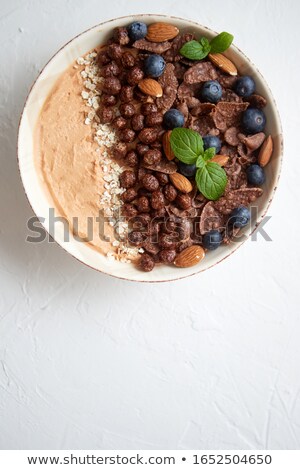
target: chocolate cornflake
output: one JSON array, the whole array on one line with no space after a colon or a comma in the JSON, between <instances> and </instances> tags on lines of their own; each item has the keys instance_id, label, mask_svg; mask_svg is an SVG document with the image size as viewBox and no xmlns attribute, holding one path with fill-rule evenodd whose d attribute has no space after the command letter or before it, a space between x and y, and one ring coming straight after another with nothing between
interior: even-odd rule
<instances>
[{"instance_id":1,"label":"chocolate cornflake","mask_svg":"<svg viewBox=\"0 0 300 470\"><path fill-rule=\"evenodd\" d=\"M233 126L227 129L224 134L224 138L225 142L229 144L231 146L237 146L240 142L239 134L239 130L238 128Z\"/></svg>"},{"instance_id":2,"label":"chocolate cornflake","mask_svg":"<svg viewBox=\"0 0 300 470\"><path fill-rule=\"evenodd\" d=\"M237 147L237 151L240 156L240 162L243 166L247 166L252 163L256 162L257 159L256 156L251 149L247 148L246 145L241 142L240 142Z\"/></svg>"},{"instance_id":3,"label":"chocolate cornflake","mask_svg":"<svg viewBox=\"0 0 300 470\"><path fill-rule=\"evenodd\" d=\"M214 202L214 208L220 213L225 215L229 215L233 210L241 205L248 206L258 198L262 195L263 191L261 188L255 188L242 188L230 191L226 195L222 197L217 201Z\"/></svg>"},{"instance_id":4,"label":"chocolate cornflake","mask_svg":"<svg viewBox=\"0 0 300 470\"><path fill-rule=\"evenodd\" d=\"M194 98L194 95L197 95L200 90L201 86L201 83L194 84L190 85L184 82L179 85L177 92L177 98L181 101L187 100L189 98Z\"/></svg>"},{"instance_id":5,"label":"chocolate cornflake","mask_svg":"<svg viewBox=\"0 0 300 470\"><path fill-rule=\"evenodd\" d=\"M168 41L161 42L155 43L157 42L151 42L146 39L142 39L135 41L132 45L135 49L143 50L155 53L156 54L161 54L171 48L171 43Z\"/></svg>"},{"instance_id":6,"label":"chocolate cornflake","mask_svg":"<svg viewBox=\"0 0 300 470\"><path fill-rule=\"evenodd\" d=\"M227 155L231 157L234 157L238 155L237 150L234 146L228 145L222 145L220 152L221 155Z\"/></svg>"},{"instance_id":7,"label":"chocolate cornflake","mask_svg":"<svg viewBox=\"0 0 300 470\"><path fill-rule=\"evenodd\" d=\"M180 103L176 106L177 110L178 110L183 114L185 121L186 122L188 118L189 114L189 110L187 105L185 101L181 103Z\"/></svg>"},{"instance_id":8,"label":"chocolate cornflake","mask_svg":"<svg viewBox=\"0 0 300 470\"><path fill-rule=\"evenodd\" d=\"M191 97L187 97L185 100L186 103L189 109L192 108L193 108L199 104L200 104L200 100L192 96Z\"/></svg>"},{"instance_id":9,"label":"chocolate cornflake","mask_svg":"<svg viewBox=\"0 0 300 470\"><path fill-rule=\"evenodd\" d=\"M232 89L238 78L237 76L233 76L226 74L225 74L218 69L217 71L218 77L217 79L223 88L228 89Z\"/></svg>"},{"instance_id":10,"label":"chocolate cornflake","mask_svg":"<svg viewBox=\"0 0 300 470\"><path fill-rule=\"evenodd\" d=\"M260 109L264 108L267 104L267 100L262 96L257 94L254 94L247 98L247 102L248 101L250 106L253 107Z\"/></svg>"},{"instance_id":11,"label":"chocolate cornflake","mask_svg":"<svg viewBox=\"0 0 300 470\"><path fill-rule=\"evenodd\" d=\"M174 65L175 69L174 70L175 75L178 80L183 80L185 72L186 72L187 68L185 66L178 62L175 62Z\"/></svg>"},{"instance_id":12,"label":"chocolate cornflake","mask_svg":"<svg viewBox=\"0 0 300 470\"><path fill-rule=\"evenodd\" d=\"M174 65L168 62L163 73L159 78L158 81L162 87L163 91L163 96L156 99L156 103L159 110L164 113L171 108L175 100L177 95L178 81L175 75L174 70Z\"/></svg>"},{"instance_id":13,"label":"chocolate cornflake","mask_svg":"<svg viewBox=\"0 0 300 470\"><path fill-rule=\"evenodd\" d=\"M216 127L221 131L225 132L228 127L234 126L238 126L240 122L241 113L246 110L249 104L247 103L223 102L219 102L212 111L211 114Z\"/></svg>"},{"instance_id":14,"label":"chocolate cornflake","mask_svg":"<svg viewBox=\"0 0 300 470\"><path fill-rule=\"evenodd\" d=\"M242 134L238 134L240 135L240 140L250 151L254 151L258 149L262 144L264 141L266 136L265 133L261 132L250 136L242 136Z\"/></svg>"},{"instance_id":15,"label":"chocolate cornflake","mask_svg":"<svg viewBox=\"0 0 300 470\"><path fill-rule=\"evenodd\" d=\"M217 77L217 75L215 67L209 62L199 62L199 63L190 67L184 75L184 82L187 84L191 84L208 81L209 80L215 80Z\"/></svg>"},{"instance_id":16,"label":"chocolate cornflake","mask_svg":"<svg viewBox=\"0 0 300 470\"><path fill-rule=\"evenodd\" d=\"M213 135L212 134L211 132L214 127L214 122L211 117L210 115L206 115L195 117L191 115L189 115L187 126L188 127L193 130L197 132L202 136L209 134Z\"/></svg>"},{"instance_id":17,"label":"chocolate cornflake","mask_svg":"<svg viewBox=\"0 0 300 470\"><path fill-rule=\"evenodd\" d=\"M198 212L196 208L194 207L190 207L190 208L185 210L183 209L178 208L175 204L170 204L168 208L168 212L170 212L178 217L183 218L195 218L198 214Z\"/></svg>"},{"instance_id":18,"label":"chocolate cornflake","mask_svg":"<svg viewBox=\"0 0 300 470\"><path fill-rule=\"evenodd\" d=\"M226 219L223 214L220 213L216 208L213 201L207 202L202 211L199 224L200 234L202 235L211 230L216 230L225 227Z\"/></svg>"},{"instance_id":19,"label":"chocolate cornflake","mask_svg":"<svg viewBox=\"0 0 300 470\"><path fill-rule=\"evenodd\" d=\"M236 94L235 92L230 89L225 89L224 91L223 89L221 101L232 102L241 102L243 101L241 97Z\"/></svg>"},{"instance_id":20,"label":"chocolate cornflake","mask_svg":"<svg viewBox=\"0 0 300 470\"><path fill-rule=\"evenodd\" d=\"M239 188L243 188L247 186L247 176L245 170L242 165L241 159L237 156L232 156L224 169L227 175L227 183L225 191L225 194L232 190L238 189Z\"/></svg>"},{"instance_id":21,"label":"chocolate cornflake","mask_svg":"<svg viewBox=\"0 0 300 470\"><path fill-rule=\"evenodd\" d=\"M197 105L192 108L190 112L191 112L192 116L198 116L202 115L209 114L215 106L214 104L210 103L200 103L200 101Z\"/></svg>"},{"instance_id":22,"label":"chocolate cornflake","mask_svg":"<svg viewBox=\"0 0 300 470\"><path fill-rule=\"evenodd\" d=\"M172 174L176 172L177 172L177 167L176 163L172 161L162 160L160 162L154 165L149 165L143 164L143 167L147 169L163 173L168 174Z\"/></svg>"},{"instance_id":23,"label":"chocolate cornflake","mask_svg":"<svg viewBox=\"0 0 300 470\"><path fill-rule=\"evenodd\" d=\"M182 57L182 56L179 52L181 48L185 43L190 41L194 39L194 34L190 33L183 33L185 34L180 34L176 36L174 40L172 41L171 48L166 51L163 55L163 58L168 62L176 62L183 58Z\"/></svg>"}]
</instances>

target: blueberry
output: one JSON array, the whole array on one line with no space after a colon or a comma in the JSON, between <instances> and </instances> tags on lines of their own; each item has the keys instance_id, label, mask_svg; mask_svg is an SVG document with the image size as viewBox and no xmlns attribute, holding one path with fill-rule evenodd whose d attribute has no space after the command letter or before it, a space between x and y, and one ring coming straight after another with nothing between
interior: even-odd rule
<instances>
[{"instance_id":1,"label":"blueberry","mask_svg":"<svg viewBox=\"0 0 300 470\"><path fill-rule=\"evenodd\" d=\"M248 183L252 185L258 186L262 185L265 181L265 173L263 168L256 164L253 164L248 167L246 171Z\"/></svg>"},{"instance_id":2,"label":"blueberry","mask_svg":"<svg viewBox=\"0 0 300 470\"><path fill-rule=\"evenodd\" d=\"M155 78L160 76L164 72L165 66L166 65L164 60L162 56L155 54L149 56L145 59L144 66L144 70L147 76L153 77Z\"/></svg>"},{"instance_id":3,"label":"blueberry","mask_svg":"<svg viewBox=\"0 0 300 470\"><path fill-rule=\"evenodd\" d=\"M147 34L147 26L145 23L139 22L134 22L128 26L128 33L131 40L134 41L141 39L143 39Z\"/></svg>"},{"instance_id":4,"label":"blueberry","mask_svg":"<svg viewBox=\"0 0 300 470\"><path fill-rule=\"evenodd\" d=\"M255 90L255 83L251 76L243 76L239 78L238 78L236 82L235 83L234 89L237 94L241 97L246 98L253 94Z\"/></svg>"},{"instance_id":5,"label":"blueberry","mask_svg":"<svg viewBox=\"0 0 300 470\"><path fill-rule=\"evenodd\" d=\"M178 127L183 127L184 123L184 117L182 113L178 110L174 108L172 108L166 112L163 117L163 121L164 125L167 129L172 129Z\"/></svg>"},{"instance_id":6,"label":"blueberry","mask_svg":"<svg viewBox=\"0 0 300 470\"><path fill-rule=\"evenodd\" d=\"M253 134L261 132L265 129L266 119L265 115L262 110L261 110L254 108L250 108L246 110L245 110L242 115L242 124L244 131L250 134Z\"/></svg>"},{"instance_id":7,"label":"blueberry","mask_svg":"<svg viewBox=\"0 0 300 470\"><path fill-rule=\"evenodd\" d=\"M218 248L222 242L222 236L220 232L216 230L212 230L206 233L205 233L202 239L202 241L203 247L209 250L214 250Z\"/></svg>"},{"instance_id":8,"label":"blueberry","mask_svg":"<svg viewBox=\"0 0 300 470\"><path fill-rule=\"evenodd\" d=\"M222 90L221 86L219 82L215 80L209 80L211 81L206 81L202 86L200 93L200 97L202 101L204 101L212 103L216 103L221 100L222 94Z\"/></svg>"},{"instance_id":9,"label":"blueberry","mask_svg":"<svg viewBox=\"0 0 300 470\"><path fill-rule=\"evenodd\" d=\"M244 227L245 226L249 223L251 216L250 212L248 208L244 206L239 206L232 211L228 222L238 228Z\"/></svg>"},{"instance_id":10,"label":"blueberry","mask_svg":"<svg viewBox=\"0 0 300 470\"><path fill-rule=\"evenodd\" d=\"M214 147L216 151L218 154L221 148L221 142L219 138L220 137L209 135L203 137L204 150L205 150L211 147Z\"/></svg>"},{"instance_id":11,"label":"blueberry","mask_svg":"<svg viewBox=\"0 0 300 470\"><path fill-rule=\"evenodd\" d=\"M188 178L194 177L196 173L196 165L194 164L187 164L180 161L178 165L179 171L181 174Z\"/></svg>"}]
</instances>

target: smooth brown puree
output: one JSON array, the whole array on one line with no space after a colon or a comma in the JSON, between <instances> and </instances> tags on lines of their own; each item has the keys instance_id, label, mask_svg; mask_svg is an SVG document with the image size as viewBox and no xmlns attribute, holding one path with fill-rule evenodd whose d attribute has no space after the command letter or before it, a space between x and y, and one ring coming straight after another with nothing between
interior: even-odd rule
<instances>
[{"instance_id":1,"label":"smooth brown puree","mask_svg":"<svg viewBox=\"0 0 300 470\"><path fill-rule=\"evenodd\" d=\"M73 233L77 231L72 222L74 217L78 217L78 235L83 238L87 237L88 231L88 217L93 218L93 239L88 244L104 254L113 249L111 244L101 239L99 235L99 223L95 219L99 217L100 201L100 195L103 191L102 173L99 162L98 144L93 140L92 127L83 123L86 109L81 96L82 86L82 79L80 75L80 70L72 65L60 76L48 97L42 109L35 131L35 147L36 163L41 180L57 215L65 217L69 223L70 229ZM105 235L110 237L113 242L113 229L106 222L105 227Z\"/></svg>"}]
</instances>

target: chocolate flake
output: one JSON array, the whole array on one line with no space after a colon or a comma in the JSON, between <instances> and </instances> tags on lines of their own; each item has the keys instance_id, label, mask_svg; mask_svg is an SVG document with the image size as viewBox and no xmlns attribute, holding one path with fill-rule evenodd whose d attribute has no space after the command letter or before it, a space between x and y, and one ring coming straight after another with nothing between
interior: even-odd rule
<instances>
[{"instance_id":1,"label":"chocolate flake","mask_svg":"<svg viewBox=\"0 0 300 470\"><path fill-rule=\"evenodd\" d=\"M191 112L192 116L197 116L204 115L210 113L215 106L214 104L210 103L202 103L198 102L200 103L198 104L192 108L190 112Z\"/></svg>"},{"instance_id":2,"label":"chocolate flake","mask_svg":"<svg viewBox=\"0 0 300 470\"><path fill-rule=\"evenodd\" d=\"M228 181L227 180L227 185L225 190L225 194L232 190L245 187L247 186L247 178L245 170L242 165L241 159L236 156L232 157L224 168L225 172L226 172Z\"/></svg>"},{"instance_id":3,"label":"chocolate flake","mask_svg":"<svg viewBox=\"0 0 300 470\"><path fill-rule=\"evenodd\" d=\"M202 235L211 230L216 230L224 227L226 219L220 212L218 212L214 205L214 201L210 201L206 203L203 209L200 217L200 221L199 226L201 236Z\"/></svg>"},{"instance_id":4,"label":"chocolate flake","mask_svg":"<svg viewBox=\"0 0 300 470\"><path fill-rule=\"evenodd\" d=\"M225 215L229 215L233 210L241 205L248 206L258 198L262 195L263 191L261 188L241 188L234 190L230 191L225 195L218 200L219 201L214 202L214 209L221 213Z\"/></svg>"},{"instance_id":5,"label":"chocolate flake","mask_svg":"<svg viewBox=\"0 0 300 470\"><path fill-rule=\"evenodd\" d=\"M235 92L230 89L226 89L222 91L222 96L221 101L232 102L241 102L243 101L241 97L236 94Z\"/></svg>"},{"instance_id":6,"label":"chocolate flake","mask_svg":"<svg viewBox=\"0 0 300 470\"><path fill-rule=\"evenodd\" d=\"M156 99L156 103L159 110L164 113L171 108L176 98L178 85L178 82L174 72L174 65L168 62L163 73L159 78L158 81L162 87L163 91L162 97Z\"/></svg>"},{"instance_id":7,"label":"chocolate flake","mask_svg":"<svg viewBox=\"0 0 300 470\"><path fill-rule=\"evenodd\" d=\"M200 104L200 100L192 96L191 97L187 97L185 100L186 104L187 104L188 108L193 108L199 104Z\"/></svg>"},{"instance_id":8,"label":"chocolate flake","mask_svg":"<svg viewBox=\"0 0 300 470\"><path fill-rule=\"evenodd\" d=\"M195 218L198 214L198 212L196 208L192 207L186 210L182 209L179 209L176 205L172 204L170 204L168 209L169 209L170 212L178 217L183 218Z\"/></svg>"},{"instance_id":9,"label":"chocolate flake","mask_svg":"<svg viewBox=\"0 0 300 470\"><path fill-rule=\"evenodd\" d=\"M217 78L217 75L215 67L209 62L199 62L199 63L190 67L184 75L184 82L187 84L193 84L210 80L213 80Z\"/></svg>"},{"instance_id":10,"label":"chocolate flake","mask_svg":"<svg viewBox=\"0 0 300 470\"><path fill-rule=\"evenodd\" d=\"M222 72L218 69L217 71L218 77L217 79L223 88L228 89L232 89L235 83L238 78L237 76L233 76L226 74Z\"/></svg>"},{"instance_id":11,"label":"chocolate flake","mask_svg":"<svg viewBox=\"0 0 300 470\"><path fill-rule=\"evenodd\" d=\"M176 163L172 161L162 160L160 162L154 165L148 165L144 164L143 166L148 169L159 172L167 174L172 174L177 172L177 167Z\"/></svg>"},{"instance_id":12,"label":"chocolate flake","mask_svg":"<svg viewBox=\"0 0 300 470\"><path fill-rule=\"evenodd\" d=\"M200 90L201 86L201 83L200 83L189 85L184 82L178 87L177 94L177 96L180 101L186 100L189 98L194 98L194 95L197 95Z\"/></svg>"},{"instance_id":13,"label":"chocolate flake","mask_svg":"<svg viewBox=\"0 0 300 470\"><path fill-rule=\"evenodd\" d=\"M186 122L188 118L189 114L189 112L188 107L185 101L176 106L177 110L178 110L183 114L185 121Z\"/></svg>"},{"instance_id":14,"label":"chocolate flake","mask_svg":"<svg viewBox=\"0 0 300 470\"><path fill-rule=\"evenodd\" d=\"M208 134L212 134L212 129L214 129L214 123L210 115L205 115L197 117L191 116L190 114L188 121L187 127L188 127L199 133L202 137Z\"/></svg>"},{"instance_id":15,"label":"chocolate flake","mask_svg":"<svg viewBox=\"0 0 300 470\"><path fill-rule=\"evenodd\" d=\"M230 157L234 157L238 155L237 153L237 149L233 146L229 145L222 145L220 152L221 155L229 155Z\"/></svg>"},{"instance_id":16,"label":"chocolate flake","mask_svg":"<svg viewBox=\"0 0 300 470\"><path fill-rule=\"evenodd\" d=\"M211 114L216 127L221 131L225 132L228 127L235 126L239 125L240 121L241 113L248 108L248 103L223 102L219 102L212 111Z\"/></svg>"},{"instance_id":17,"label":"chocolate flake","mask_svg":"<svg viewBox=\"0 0 300 470\"><path fill-rule=\"evenodd\" d=\"M179 80L183 80L185 72L186 72L187 68L183 65L178 62L175 62L174 66L175 68L174 72L177 79Z\"/></svg>"},{"instance_id":18,"label":"chocolate flake","mask_svg":"<svg viewBox=\"0 0 300 470\"><path fill-rule=\"evenodd\" d=\"M132 46L137 49L144 50L158 54L161 54L171 48L171 44L169 41L159 42L161 43L151 42L145 39L141 39L136 41L135 41Z\"/></svg>"}]
</instances>

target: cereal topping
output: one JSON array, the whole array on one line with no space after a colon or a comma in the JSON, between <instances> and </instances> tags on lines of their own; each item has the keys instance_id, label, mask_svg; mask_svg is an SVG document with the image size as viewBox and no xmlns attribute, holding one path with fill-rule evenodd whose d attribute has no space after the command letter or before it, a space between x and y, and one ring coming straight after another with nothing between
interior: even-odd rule
<instances>
[{"instance_id":1,"label":"cereal topping","mask_svg":"<svg viewBox=\"0 0 300 470\"><path fill-rule=\"evenodd\" d=\"M103 182L103 190L99 203L117 235L106 257L126 262L138 258L138 268L150 273L156 263L173 264L182 267L191 266L203 258L206 250L213 249L223 243L229 244L232 237L250 220L249 206L263 193L259 183L264 181L263 167L251 168L258 165L258 156L266 137L264 132L265 116L261 110L266 104L265 98L255 93L254 79L240 76L234 64L221 54L230 46L233 38L229 33L222 33L211 40L196 37L192 32L180 33L176 26L163 23L149 25L135 21L129 27L117 27L106 45L77 60L82 80L81 96L86 105L85 124L92 126L94 138L99 147L99 161ZM260 160L264 165L268 163L274 146L267 146ZM214 247L207 234L212 231L217 245ZM230 225L230 218L233 213L236 226Z\"/></svg>"}]
</instances>

